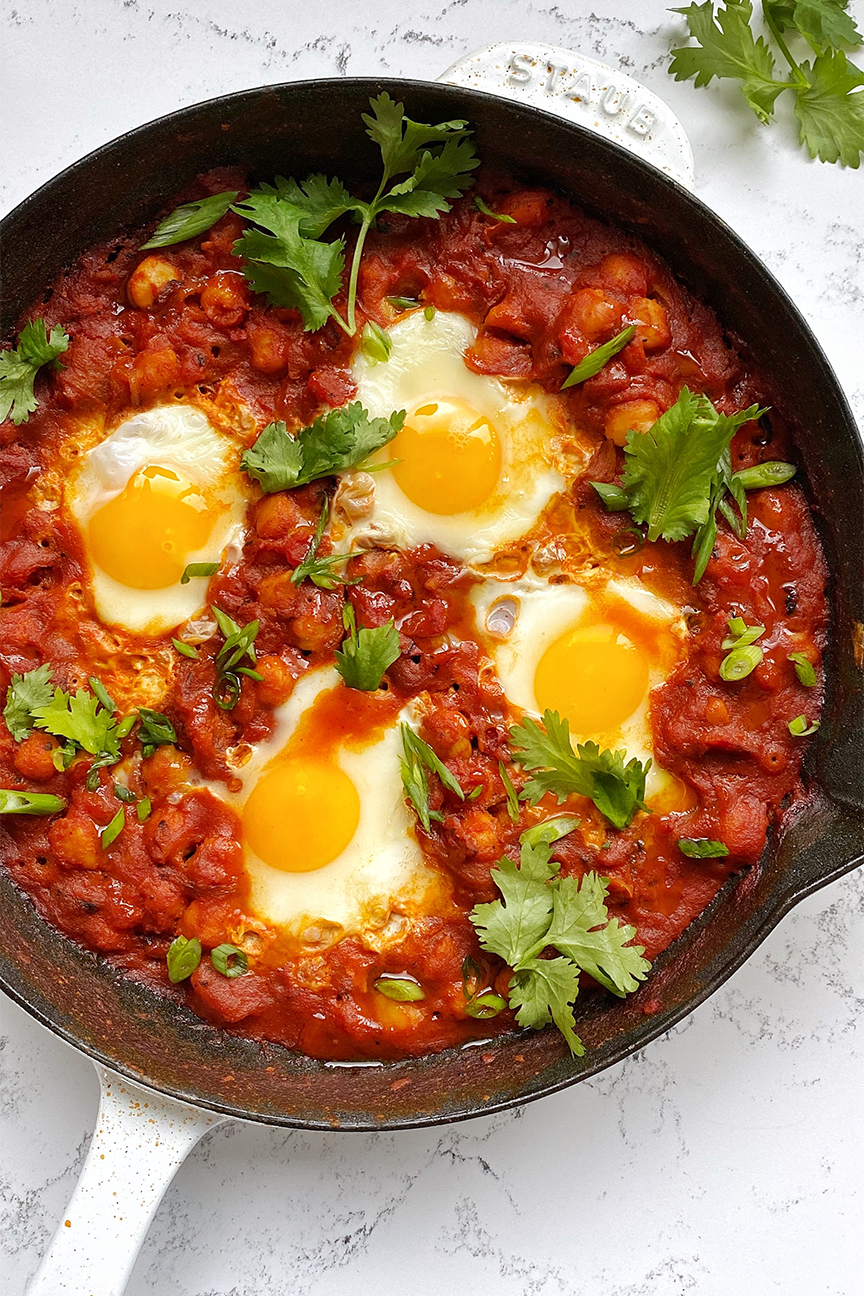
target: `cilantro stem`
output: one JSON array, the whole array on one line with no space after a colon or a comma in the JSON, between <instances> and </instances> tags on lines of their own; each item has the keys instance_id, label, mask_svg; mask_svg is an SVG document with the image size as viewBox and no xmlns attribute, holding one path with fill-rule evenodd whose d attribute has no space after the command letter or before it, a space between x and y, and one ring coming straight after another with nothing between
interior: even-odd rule
<instances>
[{"instance_id":1,"label":"cilantro stem","mask_svg":"<svg viewBox=\"0 0 864 1296\"><path fill-rule=\"evenodd\" d=\"M794 81L783 83L785 88L799 89L811 87L801 68L793 58L784 39L781 31L771 13L770 7L766 3L763 7L763 16L770 31L793 73Z\"/></svg>"},{"instance_id":2,"label":"cilantro stem","mask_svg":"<svg viewBox=\"0 0 864 1296\"><path fill-rule=\"evenodd\" d=\"M389 169L385 167L385 172L375 196L367 208L360 226L353 254L349 283L347 313L348 319L347 334L352 337L356 332L356 300L360 263L366 238L378 214L378 204L390 179Z\"/></svg>"}]
</instances>

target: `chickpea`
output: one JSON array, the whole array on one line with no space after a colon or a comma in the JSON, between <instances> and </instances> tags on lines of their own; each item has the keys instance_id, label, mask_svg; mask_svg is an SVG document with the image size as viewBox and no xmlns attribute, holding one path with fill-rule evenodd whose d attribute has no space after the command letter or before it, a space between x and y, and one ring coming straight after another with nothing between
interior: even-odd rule
<instances>
[{"instance_id":1,"label":"chickpea","mask_svg":"<svg viewBox=\"0 0 864 1296\"><path fill-rule=\"evenodd\" d=\"M646 432L660 416L660 409L656 401L648 399L635 399L613 407L606 416L605 436L619 446L624 446L628 431Z\"/></svg>"},{"instance_id":2,"label":"chickpea","mask_svg":"<svg viewBox=\"0 0 864 1296\"><path fill-rule=\"evenodd\" d=\"M279 332L264 325L248 330L248 338L253 368L266 374L276 374L286 367L283 338Z\"/></svg>"},{"instance_id":3,"label":"chickpea","mask_svg":"<svg viewBox=\"0 0 864 1296\"><path fill-rule=\"evenodd\" d=\"M180 362L172 347L166 343L143 351L136 356L132 366L132 379L130 385L136 398L156 394L177 383L180 376Z\"/></svg>"},{"instance_id":4,"label":"chickpea","mask_svg":"<svg viewBox=\"0 0 864 1296\"><path fill-rule=\"evenodd\" d=\"M614 290L629 296L633 295L644 296L647 290L647 268L644 262L636 256L626 253L615 253L605 256L598 267L604 283Z\"/></svg>"},{"instance_id":5,"label":"chickpea","mask_svg":"<svg viewBox=\"0 0 864 1296\"><path fill-rule=\"evenodd\" d=\"M218 328L228 328L237 326L242 322L249 308L250 296L244 277L235 271L218 271L208 282L201 294L201 306L211 323Z\"/></svg>"},{"instance_id":6,"label":"chickpea","mask_svg":"<svg viewBox=\"0 0 864 1296\"><path fill-rule=\"evenodd\" d=\"M88 869L97 869L101 866L102 856L99 833L95 824L89 819L71 812L66 817L55 822L49 831L49 841L52 849L61 864L71 868Z\"/></svg>"},{"instance_id":7,"label":"chickpea","mask_svg":"<svg viewBox=\"0 0 864 1296\"><path fill-rule=\"evenodd\" d=\"M664 307L659 301L645 297L637 297L632 301L628 311L628 321L636 326L636 338L641 339L646 350L658 350L669 346L671 339L671 332Z\"/></svg>"},{"instance_id":8,"label":"chickpea","mask_svg":"<svg viewBox=\"0 0 864 1296\"><path fill-rule=\"evenodd\" d=\"M255 515L255 526L258 536L264 539L285 539L306 521L294 500L285 492L278 492L264 498L258 506Z\"/></svg>"},{"instance_id":9,"label":"chickpea","mask_svg":"<svg viewBox=\"0 0 864 1296\"><path fill-rule=\"evenodd\" d=\"M53 755L59 745L56 739L50 735L33 731L16 747L13 760L16 769L23 777L37 781L44 781L50 778L57 772L53 762Z\"/></svg>"},{"instance_id":10,"label":"chickpea","mask_svg":"<svg viewBox=\"0 0 864 1296\"><path fill-rule=\"evenodd\" d=\"M180 279L180 274L171 262L161 256L147 256L134 270L127 283L127 295L131 304L142 309L150 309L164 287L169 283Z\"/></svg>"},{"instance_id":11,"label":"chickpea","mask_svg":"<svg viewBox=\"0 0 864 1296\"><path fill-rule=\"evenodd\" d=\"M585 288L576 292L570 302L569 313L571 319L585 337L593 341L602 341L607 340L620 330L623 311L622 305L610 297L604 290L597 288Z\"/></svg>"},{"instance_id":12,"label":"chickpea","mask_svg":"<svg viewBox=\"0 0 864 1296\"><path fill-rule=\"evenodd\" d=\"M292 693L296 677L282 658L277 655L266 655L258 658L256 669L265 679L257 685L258 700L265 706L276 707L282 705Z\"/></svg>"},{"instance_id":13,"label":"chickpea","mask_svg":"<svg viewBox=\"0 0 864 1296\"><path fill-rule=\"evenodd\" d=\"M300 596L298 588L291 579L293 573L286 571L280 571L265 576L261 581L258 591L258 601L264 607L284 614L292 612L297 605Z\"/></svg>"}]
</instances>

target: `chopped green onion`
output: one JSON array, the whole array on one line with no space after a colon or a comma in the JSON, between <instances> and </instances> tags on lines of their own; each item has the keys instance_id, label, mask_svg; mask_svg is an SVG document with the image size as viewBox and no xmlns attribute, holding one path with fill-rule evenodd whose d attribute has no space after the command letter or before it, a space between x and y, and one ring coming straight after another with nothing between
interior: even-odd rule
<instances>
[{"instance_id":1,"label":"chopped green onion","mask_svg":"<svg viewBox=\"0 0 864 1296\"><path fill-rule=\"evenodd\" d=\"M196 563L187 564L181 576L180 581L182 585L188 584L192 578L209 577L218 572L220 566L220 562L200 562Z\"/></svg>"},{"instance_id":2,"label":"chopped green onion","mask_svg":"<svg viewBox=\"0 0 864 1296\"><path fill-rule=\"evenodd\" d=\"M122 739L128 736L131 732L136 722L137 716L133 713L128 715L118 722L115 733L118 739Z\"/></svg>"},{"instance_id":3,"label":"chopped green onion","mask_svg":"<svg viewBox=\"0 0 864 1296\"><path fill-rule=\"evenodd\" d=\"M374 362L386 362L389 358L392 348L392 339L379 325L369 320L364 327L361 337L361 351Z\"/></svg>"},{"instance_id":4,"label":"chopped green onion","mask_svg":"<svg viewBox=\"0 0 864 1296\"><path fill-rule=\"evenodd\" d=\"M180 640L172 637L172 644L180 655L193 660L198 659L199 655L198 651L195 647Z\"/></svg>"},{"instance_id":5,"label":"chopped green onion","mask_svg":"<svg viewBox=\"0 0 864 1296\"><path fill-rule=\"evenodd\" d=\"M194 237L208 230L225 215L228 209L238 196L238 191L225 191L200 200L190 202L180 206L160 223L148 241L141 245L141 250L157 248L172 245Z\"/></svg>"},{"instance_id":6,"label":"chopped green onion","mask_svg":"<svg viewBox=\"0 0 864 1296\"><path fill-rule=\"evenodd\" d=\"M135 794L128 788L115 783L113 788L114 794L119 800L127 804L134 803L137 799Z\"/></svg>"},{"instance_id":7,"label":"chopped green onion","mask_svg":"<svg viewBox=\"0 0 864 1296\"><path fill-rule=\"evenodd\" d=\"M373 983L376 990L389 999L400 1002L413 1002L425 999L425 993L420 985L414 980L407 977L397 977L381 976Z\"/></svg>"},{"instance_id":8,"label":"chopped green onion","mask_svg":"<svg viewBox=\"0 0 864 1296\"><path fill-rule=\"evenodd\" d=\"M125 808L121 807L103 831L101 837L101 847L104 851L115 841L122 831L125 826Z\"/></svg>"},{"instance_id":9,"label":"chopped green onion","mask_svg":"<svg viewBox=\"0 0 864 1296\"><path fill-rule=\"evenodd\" d=\"M469 1016L479 1019L488 1019L498 1015L507 1005L506 1000L495 993L490 991L477 996L469 1001L464 1008Z\"/></svg>"},{"instance_id":10,"label":"chopped green onion","mask_svg":"<svg viewBox=\"0 0 864 1296\"><path fill-rule=\"evenodd\" d=\"M424 317L426 321L431 322L435 315L436 311L435 307L432 305L427 305L424 309Z\"/></svg>"},{"instance_id":11,"label":"chopped green onion","mask_svg":"<svg viewBox=\"0 0 864 1296\"><path fill-rule=\"evenodd\" d=\"M175 984L187 978L198 968L202 955L202 947L200 941L196 938L188 939L180 934L174 940L168 949L166 957L169 980Z\"/></svg>"},{"instance_id":12,"label":"chopped green onion","mask_svg":"<svg viewBox=\"0 0 864 1296\"><path fill-rule=\"evenodd\" d=\"M763 651L756 645L751 645L732 650L722 661L719 672L722 679L728 682L737 682L747 677L763 661Z\"/></svg>"},{"instance_id":13,"label":"chopped green onion","mask_svg":"<svg viewBox=\"0 0 864 1296\"><path fill-rule=\"evenodd\" d=\"M516 790L503 762L499 760L498 765L500 777L504 786L507 798L507 802L508 814L512 822L517 823L520 816L518 800L518 796Z\"/></svg>"},{"instance_id":14,"label":"chopped green onion","mask_svg":"<svg viewBox=\"0 0 864 1296\"><path fill-rule=\"evenodd\" d=\"M420 303L417 299L400 296L387 296L386 301L397 310L405 311L415 309L419 307Z\"/></svg>"},{"instance_id":15,"label":"chopped green onion","mask_svg":"<svg viewBox=\"0 0 864 1296\"><path fill-rule=\"evenodd\" d=\"M817 678L814 666L806 656L802 653L793 653L788 655L788 660L794 664L796 674L799 681L804 687L811 688L816 686L817 682Z\"/></svg>"},{"instance_id":16,"label":"chopped green onion","mask_svg":"<svg viewBox=\"0 0 864 1296\"><path fill-rule=\"evenodd\" d=\"M782 485L793 477L797 471L795 465L779 461L768 461L734 473L733 477L746 491L772 486Z\"/></svg>"},{"instance_id":17,"label":"chopped green onion","mask_svg":"<svg viewBox=\"0 0 864 1296\"><path fill-rule=\"evenodd\" d=\"M44 815L57 813L63 810L66 804L62 798L48 794L32 793L10 789L0 789L0 814L21 814Z\"/></svg>"},{"instance_id":18,"label":"chopped green onion","mask_svg":"<svg viewBox=\"0 0 864 1296\"><path fill-rule=\"evenodd\" d=\"M219 708L225 711L232 710L239 699L241 690L241 682L237 675L232 673L227 673L218 680L213 691L214 701Z\"/></svg>"},{"instance_id":19,"label":"chopped green onion","mask_svg":"<svg viewBox=\"0 0 864 1296\"><path fill-rule=\"evenodd\" d=\"M92 692L107 712L112 713L116 710L115 703L108 693L104 686L98 678L91 676L89 682Z\"/></svg>"},{"instance_id":20,"label":"chopped green onion","mask_svg":"<svg viewBox=\"0 0 864 1296\"><path fill-rule=\"evenodd\" d=\"M234 978L245 974L248 970L248 958L244 951L229 943L223 943L213 949L210 955L211 961L216 971L229 978Z\"/></svg>"},{"instance_id":21,"label":"chopped green onion","mask_svg":"<svg viewBox=\"0 0 864 1296\"><path fill-rule=\"evenodd\" d=\"M497 221L504 223L516 223L515 219L508 214L496 212L490 209L483 199L478 195L474 195L474 205L480 213Z\"/></svg>"},{"instance_id":22,"label":"chopped green onion","mask_svg":"<svg viewBox=\"0 0 864 1296\"><path fill-rule=\"evenodd\" d=\"M140 822L145 822L151 813L152 807L152 803L148 797L143 797L138 803L136 810L137 817Z\"/></svg>"},{"instance_id":23,"label":"chopped green onion","mask_svg":"<svg viewBox=\"0 0 864 1296\"><path fill-rule=\"evenodd\" d=\"M702 838L681 838L678 842L679 849L686 857L695 859L718 858L728 856L729 850L725 844L714 839Z\"/></svg>"},{"instance_id":24,"label":"chopped green onion","mask_svg":"<svg viewBox=\"0 0 864 1296\"><path fill-rule=\"evenodd\" d=\"M470 792L466 794L464 799L468 802L472 801L478 798L482 792L485 785L481 783L475 786Z\"/></svg>"},{"instance_id":25,"label":"chopped green onion","mask_svg":"<svg viewBox=\"0 0 864 1296\"><path fill-rule=\"evenodd\" d=\"M265 677L257 671L247 667L237 667L237 673L244 675L258 682L264 682Z\"/></svg>"},{"instance_id":26,"label":"chopped green onion","mask_svg":"<svg viewBox=\"0 0 864 1296\"><path fill-rule=\"evenodd\" d=\"M59 747L54 752L52 758L52 762L54 766L58 771L63 772L69 768L76 754L77 749L73 741L68 741Z\"/></svg>"},{"instance_id":27,"label":"chopped green onion","mask_svg":"<svg viewBox=\"0 0 864 1296\"><path fill-rule=\"evenodd\" d=\"M748 627L741 618L731 618L728 622L731 634L724 639L721 646L724 651L748 646L756 642L765 632L765 626L756 625Z\"/></svg>"},{"instance_id":28,"label":"chopped green onion","mask_svg":"<svg viewBox=\"0 0 864 1296\"><path fill-rule=\"evenodd\" d=\"M544 844L551 845L578 828L581 822L580 818L572 815L562 814L536 824L521 835L520 841L524 844L534 847Z\"/></svg>"},{"instance_id":29,"label":"chopped green onion","mask_svg":"<svg viewBox=\"0 0 864 1296\"><path fill-rule=\"evenodd\" d=\"M174 744L177 740L177 734L173 724L165 715L146 707L139 707L138 712L140 723L138 737L143 746L142 754L145 759L151 757L158 746Z\"/></svg>"},{"instance_id":30,"label":"chopped green onion","mask_svg":"<svg viewBox=\"0 0 864 1296\"><path fill-rule=\"evenodd\" d=\"M581 362L573 368L569 376L562 385L563 390L583 382L597 375L611 359L632 341L636 332L636 327L631 324L609 341L599 346L583 358Z\"/></svg>"},{"instance_id":31,"label":"chopped green onion","mask_svg":"<svg viewBox=\"0 0 864 1296\"><path fill-rule=\"evenodd\" d=\"M803 714L796 717L788 723L788 728L791 735L798 737L804 737L812 735L820 727L819 721L815 721L808 726L808 721Z\"/></svg>"}]
</instances>

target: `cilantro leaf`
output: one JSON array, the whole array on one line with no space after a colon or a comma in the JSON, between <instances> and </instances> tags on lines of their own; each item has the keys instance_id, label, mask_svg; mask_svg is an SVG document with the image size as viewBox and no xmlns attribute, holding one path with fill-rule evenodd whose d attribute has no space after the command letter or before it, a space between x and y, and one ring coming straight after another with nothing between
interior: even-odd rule
<instances>
[{"instance_id":1,"label":"cilantro leaf","mask_svg":"<svg viewBox=\"0 0 864 1296\"><path fill-rule=\"evenodd\" d=\"M711 0L701 4L691 3L688 7L674 10L686 18L690 35L699 44L674 49L669 70L676 80L686 80L693 76L697 87L708 85L714 77L740 80L742 95L761 122L766 123L773 114L776 99L785 87L785 83L774 79L775 62L769 47L762 37L755 37L751 29L752 7L748 0L726 4L715 13Z\"/></svg>"},{"instance_id":2,"label":"cilantro leaf","mask_svg":"<svg viewBox=\"0 0 864 1296\"><path fill-rule=\"evenodd\" d=\"M651 966L643 956L644 947L629 945L636 935L636 929L628 924L621 925L617 919L608 919L605 902L608 889L607 880L594 873L588 873L580 880L572 877L560 878L555 888L552 921L547 934L547 941L619 998L635 990Z\"/></svg>"},{"instance_id":3,"label":"cilantro leaf","mask_svg":"<svg viewBox=\"0 0 864 1296\"><path fill-rule=\"evenodd\" d=\"M20 331L17 348L0 351L0 423L11 415L11 421L17 426L29 420L29 414L36 410L38 404L34 391L34 381L38 372L44 365L57 362L57 358L68 349L70 339L61 326L55 325L48 336L44 320L38 319L28 322Z\"/></svg>"},{"instance_id":4,"label":"cilantro leaf","mask_svg":"<svg viewBox=\"0 0 864 1296\"><path fill-rule=\"evenodd\" d=\"M343 622L347 635L342 644L342 648L335 653L336 667L348 687L364 691L373 691L379 688L385 671L400 657L399 634L392 618L381 627L357 629L354 610L350 602L343 606Z\"/></svg>"},{"instance_id":5,"label":"cilantro leaf","mask_svg":"<svg viewBox=\"0 0 864 1296\"><path fill-rule=\"evenodd\" d=\"M648 524L648 540L661 538L672 541L684 539L708 520L712 489L719 462L738 428L761 413L756 406L730 416L720 414L706 396L693 393L684 386L675 404L660 417L647 432L628 432L625 448L625 469L621 484L628 493L630 510L635 522Z\"/></svg>"},{"instance_id":6,"label":"cilantro leaf","mask_svg":"<svg viewBox=\"0 0 864 1296\"><path fill-rule=\"evenodd\" d=\"M358 401L340 409L332 409L292 437L282 421L267 425L253 446L244 452L240 466L258 481L266 493L289 489L357 466L376 450L394 438L404 423L405 411L394 412L389 419L370 418Z\"/></svg>"},{"instance_id":7,"label":"cilantro leaf","mask_svg":"<svg viewBox=\"0 0 864 1296\"><path fill-rule=\"evenodd\" d=\"M224 216L238 195L238 191L225 191L206 198L181 205L160 223L148 241L140 246L143 251L172 245L193 238L209 229Z\"/></svg>"},{"instance_id":8,"label":"cilantro leaf","mask_svg":"<svg viewBox=\"0 0 864 1296\"><path fill-rule=\"evenodd\" d=\"M234 252L251 263L244 268L244 273L254 292L266 293L272 305L296 309L300 312L306 331L318 330L332 317L344 330L345 324L331 303L341 286L344 263L344 243L341 239L328 243L304 237L300 232L301 214L288 204L281 208L272 203L263 204L251 197L237 209L272 232L249 229L234 244Z\"/></svg>"},{"instance_id":9,"label":"cilantro leaf","mask_svg":"<svg viewBox=\"0 0 864 1296\"><path fill-rule=\"evenodd\" d=\"M361 115L369 136L381 149L385 178L382 186L393 176L415 170L423 160L425 145L446 145L449 141L466 137L469 133L466 120L454 120L433 125L415 122L405 116L403 104L393 101L386 91L369 101L373 113ZM480 164L476 160L472 166Z\"/></svg>"},{"instance_id":10,"label":"cilantro leaf","mask_svg":"<svg viewBox=\"0 0 864 1296\"><path fill-rule=\"evenodd\" d=\"M574 1029L572 1005L578 995L580 972L586 972L621 998L636 989L650 969L643 947L629 944L636 934L634 928L609 917L606 907L607 881L592 872L580 879L557 877L561 865L551 860L553 842L575 825L572 820L562 824L552 820L522 835L520 863L502 858L490 874L503 899L475 906L470 916L482 948L502 958L514 971L509 986L510 1004L520 1025L537 1029L554 1022L576 1056L584 1051ZM562 957L542 958L548 949L554 949Z\"/></svg>"},{"instance_id":11,"label":"cilantro leaf","mask_svg":"<svg viewBox=\"0 0 864 1296\"><path fill-rule=\"evenodd\" d=\"M646 779L651 766L650 760L644 765L635 757L625 764L625 752L601 751L595 742L578 745L575 754L572 748L568 721L547 709L542 718L544 728L528 717L510 731L514 760L534 772L521 794L533 804L550 792L557 796L559 803L571 794L587 796L617 829L626 828L638 810L648 810L644 800Z\"/></svg>"},{"instance_id":12,"label":"cilantro leaf","mask_svg":"<svg viewBox=\"0 0 864 1296\"><path fill-rule=\"evenodd\" d=\"M290 210L299 217L299 231L306 239L319 239L332 223L346 213L360 206L338 179L328 180L323 174L313 174L301 182L276 176L274 186L263 183L235 208L238 214L248 216L264 228L278 228L283 217Z\"/></svg>"},{"instance_id":13,"label":"cilantro leaf","mask_svg":"<svg viewBox=\"0 0 864 1296\"><path fill-rule=\"evenodd\" d=\"M862 38L853 18L847 12L848 0L763 0L763 8L779 30L795 29L806 39L817 54L831 48L856 47L862 44Z\"/></svg>"},{"instance_id":14,"label":"cilantro leaf","mask_svg":"<svg viewBox=\"0 0 864 1296\"><path fill-rule=\"evenodd\" d=\"M376 204L378 210L397 212L416 217L436 218L451 208L448 199L458 198L464 189L475 182L470 172L480 164L469 139L452 137L447 139L440 151L435 154L425 150L417 161L412 175L404 181L395 185Z\"/></svg>"},{"instance_id":15,"label":"cilantro leaf","mask_svg":"<svg viewBox=\"0 0 864 1296\"><path fill-rule=\"evenodd\" d=\"M80 688L73 696L58 687L49 701L33 707L32 712L35 725L58 737L67 739L91 755L119 757L119 741L116 734L116 723L111 715L91 693Z\"/></svg>"},{"instance_id":16,"label":"cilantro leaf","mask_svg":"<svg viewBox=\"0 0 864 1296\"><path fill-rule=\"evenodd\" d=\"M3 714L10 733L16 742L20 742L31 732L34 722L32 713L34 708L48 706L53 698L54 688L51 681L52 671L50 664L45 664L23 675L13 675L7 691L5 708Z\"/></svg>"},{"instance_id":17,"label":"cilantro leaf","mask_svg":"<svg viewBox=\"0 0 864 1296\"><path fill-rule=\"evenodd\" d=\"M801 69L809 84L798 92L794 111L799 124L799 137L811 156L830 163L839 162L844 166L857 169L864 146L864 92L859 89L864 83L864 73L851 63L841 51L835 50L818 55L812 64L802 64Z\"/></svg>"}]
</instances>

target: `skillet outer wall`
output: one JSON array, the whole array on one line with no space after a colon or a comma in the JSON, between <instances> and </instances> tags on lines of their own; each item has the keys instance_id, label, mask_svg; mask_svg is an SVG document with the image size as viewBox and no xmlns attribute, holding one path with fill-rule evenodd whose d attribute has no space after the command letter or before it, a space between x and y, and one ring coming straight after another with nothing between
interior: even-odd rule
<instances>
[{"instance_id":1,"label":"skillet outer wall","mask_svg":"<svg viewBox=\"0 0 864 1296\"><path fill-rule=\"evenodd\" d=\"M795 411L796 441L807 472L811 500L833 578L833 649L823 726L808 760L811 798L768 849L759 867L730 881L712 905L657 962L647 984L623 1002L588 994L577 1005L578 1029L588 1047L584 1059L571 1059L556 1032L533 1033L418 1060L367 1067L327 1065L220 1031L131 981L45 924L0 870L0 984L43 1024L116 1071L169 1095L242 1118L306 1128L382 1129L441 1123L481 1115L535 1098L606 1069L669 1028L723 983L798 899L853 868L864 854L864 686L851 649L854 624L863 620L864 532L849 521L864 516L864 465L855 422L826 359L797 310L764 266L710 210L654 168L586 130L529 107L459 88L409 81L360 79L307 82L252 90L205 102L148 124L104 146L45 185L0 223L3 258L2 335L13 333L19 315L84 248L146 222L196 173L218 165L243 164L259 177L322 170L357 184L374 173L375 153L359 122L370 96L385 88L419 121L466 116L472 123L484 163L501 166L523 180L554 186L596 214L629 228L663 256L696 295L711 304L773 383L787 415Z\"/></svg>"}]
</instances>

